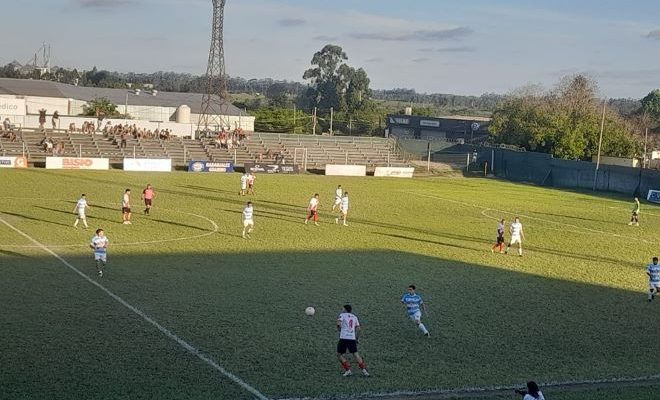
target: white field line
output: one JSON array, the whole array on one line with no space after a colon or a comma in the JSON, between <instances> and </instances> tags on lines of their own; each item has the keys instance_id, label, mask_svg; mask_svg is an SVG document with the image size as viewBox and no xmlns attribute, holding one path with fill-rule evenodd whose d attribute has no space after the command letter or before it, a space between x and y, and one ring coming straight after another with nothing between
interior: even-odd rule
<instances>
[{"instance_id":1,"label":"white field line","mask_svg":"<svg viewBox=\"0 0 660 400\"><path fill-rule=\"evenodd\" d=\"M213 229L202 234L196 235L164 239L146 241L142 241L122 243L113 243L113 247L122 246L131 246L164 243L196 239L212 235L219 231L219 227L216 222L204 216L177 210L172 210L164 208L157 208L157 210L174 212L182 214L188 215L202 219L210 223ZM48 248L64 248L87 247L87 244L67 244L63 245L47 244ZM41 246L33 245L12 245L0 244L0 247L5 248L38 248ZM102 204L109 204L107 203L99 203Z\"/></svg>"},{"instance_id":2,"label":"white field line","mask_svg":"<svg viewBox=\"0 0 660 400\"><path fill-rule=\"evenodd\" d=\"M108 289L98 282L92 279L49 248L42 244L32 237L12 225L0 217L0 221L5 225L33 243L39 248L54 257L85 280L95 286L122 305L139 316L145 321L152 325L167 337L173 340L186 350L210 366L235 383L261 400L269 400L266 396L237 376L227 370L215 361L159 323L151 317Z\"/></svg>"},{"instance_id":3,"label":"white field line","mask_svg":"<svg viewBox=\"0 0 660 400\"><path fill-rule=\"evenodd\" d=\"M620 238L624 238L627 240L633 240L650 244L656 244L657 242L639 238L631 237L614 233L561 222L549 220L543 218L530 216L509 211L486 207L481 205L464 202L432 195L412 192L405 192L417 196L431 198L458 204L466 207L470 207L479 209L484 217L495 219L499 219L485 214L486 212L491 210L501 213L519 216L528 219L536 220L550 224L577 229L578 231L559 229L565 232L586 233L584 232L615 237Z\"/></svg>"},{"instance_id":4,"label":"white field line","mask_svg":"<svg viewBox=\"0 0 660 400\"><path fill-rule=\"evenodd\" d=\"M278 400L313 400L336 399L381 399L405 397L409 397L414 398L426 396L437 396L440 398L471 395L479 396L481 394L490 395L494 392L511 392L515 389L523 387L524 383L517 385L500 385L481 387L467 387L455 389L448 389L409 391L379 392L372 393L368 392L355 395L342 396L322 397L287 398ZM539 383L542 389L548 388L565 389L578 386L593 386L597 387L610 384L615 385L618 383L630 383L660 380L660 374L635 377L623 377L596 379L564 381Z\"/></svg>"}]
</instances>

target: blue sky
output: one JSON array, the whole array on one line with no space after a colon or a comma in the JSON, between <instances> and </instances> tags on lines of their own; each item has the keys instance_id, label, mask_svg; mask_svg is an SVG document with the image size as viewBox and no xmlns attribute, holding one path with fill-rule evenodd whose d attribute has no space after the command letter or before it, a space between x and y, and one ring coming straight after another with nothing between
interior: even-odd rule
<instances>
[{"instance_id":1,"label":"blue sky","mask_svg":"<svg viewBox=\"0 0 660 400\"><path fill-rule=\"evenodd\" d=\"M540 84L551 88L563 74L585 73L598 80L602 96L640 98L660 85L660 1L566 0L540 1L498 0L380 0L227 0L225 12L225 56L228 75L250 78L274 78L300 81L314 53L328 43L339 44L347 52L350 66L365 68L375 88L413 87L416 91L479 95L487 92L506 93L527 84ZM53 62L61 66L144 72L163 70L200 74L205 71L210 37L211 0L34 0L6 2L2 12L0 63L28 60L45 40L52 45Z\"/></svg>"}]
</instances>

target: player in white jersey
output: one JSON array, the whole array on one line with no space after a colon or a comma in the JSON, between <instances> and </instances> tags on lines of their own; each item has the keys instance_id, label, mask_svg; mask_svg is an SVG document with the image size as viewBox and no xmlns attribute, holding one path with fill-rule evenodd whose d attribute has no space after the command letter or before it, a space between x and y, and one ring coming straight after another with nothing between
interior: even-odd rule
<instances>
[{"instance_id":1,"label":"player in white jersey","mask_svg":"<svg viewBox=\"0 0 660 400\"><path fill-rule=\"evenodd\" d=\"M131 221L130 221L132 213L131 212L130 195L131 191L130 189L126 189L122 199L122 216L123 224L131 224Z\"/></svg>"},{"instance_id":2,"label":"player in white jersey","mask_svg":"<svg viewBox=\"0 0 660 400\"><path fill-rule=\"evenodd\" d=\"M89 245L94 251L94 257L99 278L103 276L103 270L106 265L107 261L107 249L109 241L105 235L104 230L100 228L96 230L96 234L91 240Z\"/></svg>"},{"instance_id":3,"label":"player in white jersey","mask_svg":"<svg viewBox=\"0 0 660 400\"><path fill-rule=\"evenodd\" d=\"M239 195L245 196L247 192L247 188L249 177L247 170L242 176L241 175L240 182L241 188L239 192Z\"/></svg>"},{"instance_id":4,"label":"player in white jersey","mask_svg":"<svg viewBox=\"0 0 660 400\"><path fill-rule=\"evenodd\" d=\"M537 384L533 381L529 381L526 386L527 386L526 390L515 390L515 393L523 396L522 400L545 400L545 399Z\"/></svg>"},{"instance_id":5,"label":"player in white jersey","mask_svg":"<svg viewBox=\"0 0 660 400\"><path fill-rule=\"evenodd\" d=\"M355 358L364 376L369 376L365 362L358 352L357 346L359 338L358 333L361 327L358 319L352 312L352 306L347 304L343 306L343 310L340 314L337 320L337 328L339 332L339 340L337 346L337 356L343 368L343 376L347 377L352 375L350 363L344 355L346 352L350 352Z\"/></svg>"},{"instance_id":6,"label":"player in white jersey","mask_svg":"<svg viewBox=\"0 0 660 400\"><path fill-rule=\"evenodd\" d=\"M248 202L242 213L243 231L242 235L243 239L251 237L248 235L251 233L254 226L253 216L254 212L252 202Z\"/></svg>"},{"instance_id":7,"label":"player in white jersey","mask_svg":"<svg viewBox=\"0 0 660 400\"><path fill-rule=\"evenodd\" d=\"M406 293L402 296L401 300L402 304L406 307L407 314L409 318L415 322L420 330L426 337L430 337L430 333L422 322L421 323L422 309L426 313L428 313L426 305L419 294L416 294L416 289L415 285L409 285Z\"/></svg>"},{"instance_id":8,"label":"player in white jersey","mask_svg":"<svg viewBox=\"0 0 660 400\"><path fill-rule=\"evenodd\" d=\"M518 244L518 253L521 258L523 253L522 246L522 240L524 239L524 235L522 223L520 221L519 217L516 217L514 221L510 226L510 231L511 237L510 242L507 246L505 253L508 254L509 248L514 244Z\"/></svg>"},{"instance_id":9,"label":"player in white jersey","mask_svg":"<svg viewBox=\"0 0 660 400\"><path fill-rule=\"evenodd\" d=\"M341 218L344 226L348 226L347 221L347 215L349 208L349 201L348 192L345 192L340 200L340 217L336 218L335 217L335 222L339 224L339 219Z\"/></svg>"},{"instance_id":10,"label":"player in white jersey","mask_svg":"<svg viewBox=\"0 0 660 400\"><path fill-rule=\"evenodd\" d=\"M646 273L649 278L649 286L648 301L650 302L655 299L655 295L660 291L660 265L658 265L658 257L653 257L652 263L648 265Z\"/></svg>"},{"instance_id":11,"label":"player in white jersey","mask_svg":"<svg viewBox=\"0 0 660 400\"><path fill-rule=\"evenodd\" d=\"M342 185L338 185L336 190L335 193L335 199L332 207L332 211L334 211L341 203L341 199L343 195L343 190L341 186Z\"/></svg>"},{"instance_id":12,"label":"player in white jersey","mask_svg":"<svg viewBox=\"0 0 660 400\"><path fill-rule=\"evenodd\" d=\"M82 220L86 230L88 226L86 219L86 208L92 208L88 205L85 194L82 194L80 199L77 202L74 208L74 212L78 215L73 225L76 228L80 220Z\"/></svg>"}]
</instances>

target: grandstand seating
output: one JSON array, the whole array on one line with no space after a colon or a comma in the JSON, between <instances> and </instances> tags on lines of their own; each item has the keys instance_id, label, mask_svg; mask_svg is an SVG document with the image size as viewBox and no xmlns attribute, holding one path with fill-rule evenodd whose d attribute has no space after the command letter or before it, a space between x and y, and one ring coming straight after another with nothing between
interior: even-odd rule
<instances>
[{"instance_id":1,"label":"grandstand seating","mask_svg":"<svg viewBox=\"0 0 660 400\"><path fill-rule=\"evenodd\" d=\"M5 138L0 138L0 155L7 156L26 154L30 163L45 161L47 154L40 143L46 137L50 137L55 143L64 142L64 150L61 156L76 157L100 157L109 158L111 163L119 163L124 157L149 158L172 158L174 166L184 166L189 160L231 161L240 166L248 162L275 162L275 155L281 156L281 163L302 165L306 153L307 168L323 168L325 164L360 164L372 168L378 166L402 166L407 165L387 139L367 137L315 136L305 135L252 133L243 146L231 149L216 148L214 140L209 138L196 140L173 137L168 140L153 138L142 138L138 139L128 136L125 148L120 148L120 137L71 133L65 130L51 130L23 129L18 133L16 142L10 142Z\"/></svg>"}]
</instances>

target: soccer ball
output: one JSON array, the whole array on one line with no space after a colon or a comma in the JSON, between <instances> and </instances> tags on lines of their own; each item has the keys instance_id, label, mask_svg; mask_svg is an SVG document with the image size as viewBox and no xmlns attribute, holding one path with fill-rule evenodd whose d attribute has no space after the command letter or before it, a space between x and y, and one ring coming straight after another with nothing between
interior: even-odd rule
<instances>
[{"instance_id":1,"label":"soccer ball","mask_svg":"<svg viewBox=\"0 0 660 400\"><path fill-rule=\"evenodd\" d=\"M313 316L315 313L315 308L310 306L305 309L305 314L309 316Z\"/></svg>"}]
</instances>

